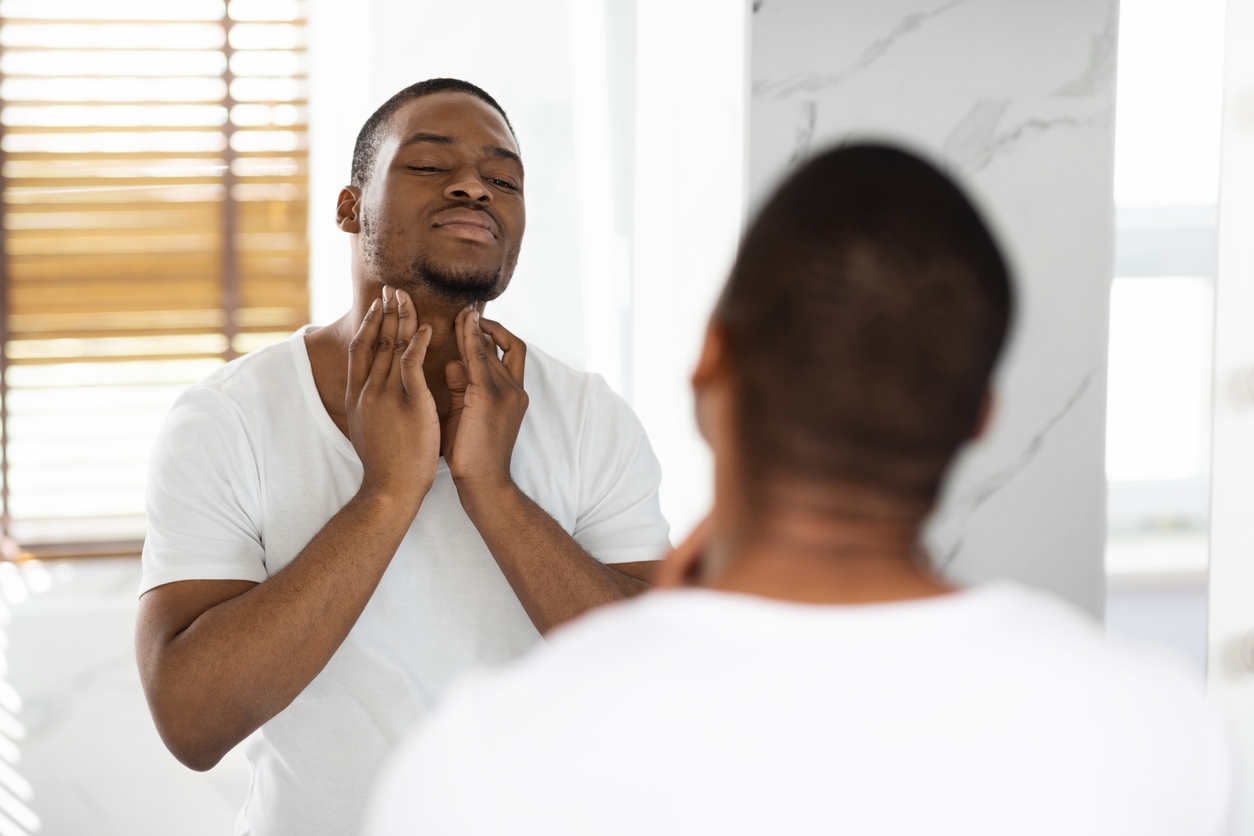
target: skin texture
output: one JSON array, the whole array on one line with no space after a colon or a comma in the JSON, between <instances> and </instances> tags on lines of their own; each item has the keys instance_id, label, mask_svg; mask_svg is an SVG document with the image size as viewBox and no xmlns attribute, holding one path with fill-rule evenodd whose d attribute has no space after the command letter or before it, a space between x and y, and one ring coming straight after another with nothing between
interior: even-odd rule
<instances>
[{"instance_id":1,"label":"skin texture","mask_svg":"<svg viewBox=\"0 0 1254 836\"><path fill-rule=\"evenodd\" d=\"M699 426L714 455L715 479L714 502L710 515L665 560L656 577L658 588L697 586L807 604L854 604L906 600L945 594L953 588L931 573L919 557L919 535L923 517L917 509L894 503L891 498L849 485L807 483L784 474L777 475L765 503L749 501L738 449L732 378L723 336L716 325L710 325L693 382Z\"/></svg>"},{"instance_id":2,"label":"skin texture","mask_svg":"<svg viewBox=\"0 0 1254 836\"><path fill-rule=\"evenodd\" d=\"M336 223L351 238L354 305L343 318L305 336L318 392L331 419L349 437L363 464L362 488L287 566L260 585L244 581L187 581L158 586L141 597L136 640L140 673L156 727L173 755L192 769L204 770L294 700L328 662L359 618L433 483L439 456L445 457L463 506L540 632L599 606L645 590L655 563L604 565L586 553L560 526L513 483L508 466L527 405L525 381L526 346L503 326L482 317L483 301L470 306L417 280L407 266L421 259L442 269L500 276L489 297L504 291L516 262L525 224L523 170L515 142L497 111L470 95L442 92L409 102L397 112L382 140L372 177L363 188L344 187L337 200Z\"/></svg>"}]
</instances>

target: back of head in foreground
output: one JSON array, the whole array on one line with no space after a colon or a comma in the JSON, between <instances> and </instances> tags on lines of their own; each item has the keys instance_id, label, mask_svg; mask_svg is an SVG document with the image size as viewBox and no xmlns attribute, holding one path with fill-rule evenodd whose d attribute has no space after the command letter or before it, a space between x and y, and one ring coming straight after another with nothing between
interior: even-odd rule
<instances>
[{"instance_id":1,"label":"back of head in foreground","mask_svg":"<svg viewBox=\"0 0 1254 836\"><path fill-rule=\"evenodd\" d=\"M709 520L666 560L660 585L705 587L649 594L566 625L521 663L461 686L403 751L381 785L371 836L406 833L842 833L1067 836L1220 836L1225 820L1229 765L1200 689L1172 666L1109 647L1096 627L1065 605L1008 584L955 591L929 571L917 537L954 454L987 420L989 378L1003 345L1014 302L1005 263L985 225L961 191L934 167L893 147L859 145L829 150L791 174L750 227L713 318L693 381L700 427L715 453L715 501Z\"/></svg>"},{"instance_id":2,"label":"back of head in foreground","mask_svg":"<svg viewBox=\"0 0 1254 836\"><path fill-rule=\"evenodd\" d=\"M665 583L675 584L683 574L703 585L802 601L836 603L918 597L947 590L928 570L917 549L918 529L937 498L942 478L960 447L980 432L990 410L989 379L1004 342L1014 303L1008 269L991 235L967 197L946 176L913 155L885 146L857 145L831 149L794 171L762 209L747 234L708 330L701 360L693 378L698 421L715 457L715 501L710 520L672 561Z\"/></svg>"}]
</instances>

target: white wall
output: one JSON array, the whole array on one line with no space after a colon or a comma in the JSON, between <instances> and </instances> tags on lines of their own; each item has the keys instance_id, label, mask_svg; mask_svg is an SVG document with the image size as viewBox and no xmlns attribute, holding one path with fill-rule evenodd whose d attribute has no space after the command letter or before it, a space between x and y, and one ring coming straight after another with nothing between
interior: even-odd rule
<instances>
[{"instance_id":1,"label":"white wall","mask_svg":"<svg viewBox=\"0 0 1254 836\"><path fill-rule=\"evenodd\" d=\"M1254 559L1254 365L1254 244L1254 100L1254 5L1244 0L1229 0L1227 7L1224 93L1219 211L1218 272L1216 286L1214 408L1209 592L1210 598L1208 673L1211 692L1228 711L1245 766L1244 775L1247 789L1254 758ZM1236 834L1254 834L1254 796L1247 791L1242 795L1242 819Z\"/></svg>"},{"instance_id":2,"label":"white wall","mask_svg":"<svg viewBox=\"0 0 1254 836\"><path fill-rule=\"evenodd\" d=\"M662 507L672 525L672 540L682 539L710 507L712 460L693 423L690 384L708 317L733 260L744 216L746 188L747 5L738 0L640 0L637 60L637 163L635 183L634 407L644 423L663 467Z\"/></svg>"},{"instance_id":3,"label":"white wall","mask_svg":"<svg viewBox=\"0 0 1254 836\"><path fill-rule=\"evenodd\" d=\"M813 0L759 0L753 20L750 197L757 202L794 161L811 150L851 136L891 139L915 147L959 173L996 225L1018 274L1021 312L1009 353L997 380L998 410L991 434L961 462L930 532L934 557L961 581L1011 577L1059 592L1095 614L1102 611L1104 516L1103 436L1108 292L1113 260L1112 135L1117 4L1112 0L890 0L852 5Z\"/></svg>"}]
</instances>

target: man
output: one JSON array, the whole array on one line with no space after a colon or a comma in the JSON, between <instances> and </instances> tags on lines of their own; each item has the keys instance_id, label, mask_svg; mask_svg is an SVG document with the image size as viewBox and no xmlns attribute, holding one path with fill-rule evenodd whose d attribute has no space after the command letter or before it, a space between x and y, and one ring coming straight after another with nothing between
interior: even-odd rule
<instances>
[{"instance_id":1,"label":"man","mask_svg":"<svg viewBox=\"0 0 1254 836\"><path fill-rule=\"evenodd\" d=\"M658 584L676 588L600 611L562 629L520 663L457 687L386 775L368 834L868 834L1216 836L1224 831L1230 780L1225 744L1206 709L1202 689L1174 662L1106 640L1099 626L1067 604L1007 582L957 590L927 568L918 534L956 451L987 421L989 376L1003 344L1012 305L1006 264L972 205L939 171L898 149L862 144L822 154L792 174L751 226L712 320L693 380L699 426L714 452L715 498L707 524L667 559Z\"/></svg>"},{"instance_id":2,"label":"man","mask_svg":"<svg viewBox=\"0 0 1254 836\"><path fill-rule=\"evenodd\" d=\"M590 608L640 592L668 537L657 499L660 470L637 419L598 377L576 372L524 344L500 324L481 318L484 304L506 290L518 256L525 223L523 167L509 121L489 94L463 81L435 79L406 88L383 105L363 127L354 152L351 184L339 193L335 222L352 239L353 308L344 318L228 364L180 397L159 437L151 470L137 654L149 705L163 741L184 764L203 771L244 739L254 778L237 833L310 835L357 833L369 786L400 734L429 710L454 675L472 665L514 658L552 627Z\"/></svg>"}]
</instances>

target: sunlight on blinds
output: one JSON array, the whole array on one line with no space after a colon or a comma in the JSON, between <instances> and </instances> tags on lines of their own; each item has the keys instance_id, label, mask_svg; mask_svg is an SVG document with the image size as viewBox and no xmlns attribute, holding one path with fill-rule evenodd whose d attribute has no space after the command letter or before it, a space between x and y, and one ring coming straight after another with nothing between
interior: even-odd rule
<instances>
[{"instance_id":1,"label":"sunlight on blinds","mask_svg":"<svg viewBox=\"0 0 1254 836\"><path fill-rule=\"evenodd\" d=\"M152 437L178 391L228 359L281 338L309 320L307 287L304 8L292 0L114 0L0 0L0 103L6 291L4 382L8 533L21 547L71 543L134 541L143 537L142 486Z\"/></svg>"}]
</instances>

